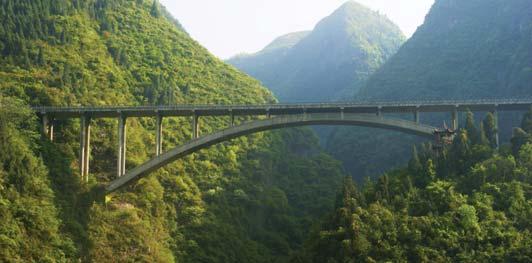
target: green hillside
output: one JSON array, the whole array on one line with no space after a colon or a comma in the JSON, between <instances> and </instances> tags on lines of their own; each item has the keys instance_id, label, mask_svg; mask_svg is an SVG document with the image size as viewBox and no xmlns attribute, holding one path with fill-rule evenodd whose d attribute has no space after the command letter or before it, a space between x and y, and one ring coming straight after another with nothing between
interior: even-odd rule
<instances>
[{"instance_id":1,"label":"green hillside","mask_svg":"<svg viewBox=\"0 0 532 263\"><path fill-rule=\"evenodd\" d=\"M382 99L435 99L458 98L462 99L531 97L532 87L532 38L532 6L528 0L505 1L501 0L470 0L457 2L453 0L440 0L435 3L422 26L380 70L372 76L359 95L363 98Z\"/></svg>"},{"instance_id":2,"label":"green hillside","mask_svg":"<svg viewBox=\"0 0 532 263\"><path fill-rule=\"evenodd\" d=\"M357 100L395 100L494 99L532 97L532 38L532 6L529 1L475 0L458 1L438 0L433 6L424 23L410 39L376 73L371 76L359 93L355 96ZM413 138L387 132L370 130L351 131L347 129L339 129L329 137L326 148L334 157L342 161L346 167L357 179L382 173L390 168L400 166L408 161L410 145L419 142ZM512 127L518 123L518 117L510 114L500 114L501 132L501 141L507 144L512 132ZM449 123L449 115L440 115L422 114L421 118L422 122L441 126L444 122ZM363 141L359 138L370 138Z\"/></svg>"},{"instance_id":3,"label":"green hillside","mask_svg":"<svg viewBox=\"0 0 532 263\"><path fill-rule=\"evenodd\" d=\"M312 32L295 35L290 35L294 41L300 39L294 46L291 40L289 45L272 54L268 53L269 47L257 54L232 59L228 62L261 81L283 102L338 100L343 100L353 97L367 78L395 52L404 41L404 37L398 27L383 15L373 11L353 1L349 1L328 17L319 22ZM278 41L274 41L270 46L275 46Z\"/></svg>"},{"instance_id":4,"label":"green hillside","mask_svg":"<svg viewBox=\"0 0 532 263\"><path fill-rule=\"evenodd\" d=\"M262 50L253 54L243 54L235 56L227 61L229 63L253 77L259 78L263 83L263 84L268 86L276 82L278 72L275 70L284 60L287 55L292 49L296 45L304 38L309 35L310 31L303 31L301 32L292 33L281 36L276 39Z\"/></svg>"},{"instance_id":5,"label":"green hillside","mask_svg":"<svg viewBox=\"0 0 532 263\"><path fill-rule=\"evenodd\" d=\"M531 111L525 115L522 127L512 141L512 146L498 152L490 147L493 116L488 116L481 126L475 126L473 114L468 112L467 128L460 131L452 145L437 155L430 145L424 145L419 152L414 149L413 156L407 167L384 174L376 181L368 181L358 189L349 178L345 181L342 192L338 195L335 209L323 222L321 226L306 243L305 249L293 258L292 262L486 262L530 262L532 258L532 151Z\"/></svg>"},{"instance_id":6,"label":"green hillside","mask_svg":"<svg viewBox=\"0 0 532 263\"><path fill-rule=\"evenodd\" d=\"M256 103L275 102L275 97L257 81L218 60L188 36L179 24L156 2L149 0L6 0L0 4L0 100L0 150L0 209L4 219L0 225L0 261L13 262L81 262L282 262L301 245L314 221L334 203L334 193L340 184L342 175L339 163L321 152L315 137L306 129L259 134L216 146L178 161L123 191L108 197L105 205L94 201L98 185L114 179L116 160L116 120L98 120L93 122L91 177L88 185L80 182L77 168L79 121L57 121L54 144L47 142L34 133L17 131L38 131L38 123L27 105L144 105L190 103ZM153 156L155 147L154 120L146 118L128 119L128 170ZM191 138L190 120L186 118L166 118L163 149L169 149ZM207 133L226 126L229 120L204 118L201 133Z\"/></svg>"}]
</instances>

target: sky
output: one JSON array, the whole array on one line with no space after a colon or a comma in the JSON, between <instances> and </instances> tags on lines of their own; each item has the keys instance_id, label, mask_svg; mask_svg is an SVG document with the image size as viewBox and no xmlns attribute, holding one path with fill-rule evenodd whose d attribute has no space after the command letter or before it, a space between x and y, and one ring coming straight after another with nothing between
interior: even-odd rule
<instances>
[{"instance_id":1,"label":"sky","mask_svg":"<svg viewBox=\"0 0 532 263\"><path fill-rule=\"evenodd\" d=\"M348 0L159 0L184 27L191 36L219 58L226 59L234 55L242 53L251 53L259 51L276 38L287 33L313 29L318 22L330 14ZM434 0L356 0L365 5L386 15L402 29L406 36L410 37L423 22Z\"/></svg>"}]
</instances>

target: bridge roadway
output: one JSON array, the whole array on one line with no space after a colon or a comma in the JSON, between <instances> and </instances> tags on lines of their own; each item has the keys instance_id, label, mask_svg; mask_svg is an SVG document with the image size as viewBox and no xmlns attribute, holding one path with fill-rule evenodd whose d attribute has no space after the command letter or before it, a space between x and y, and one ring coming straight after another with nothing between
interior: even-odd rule
<instances>
[{"instance_id":1,"label":"bridge roadway","mask_svg":"<svg viewBox=\"0 0 532 263\"><path fill-rule=\"evenodd\" d=\"M117 179L107 186L108 193L116 190L139 179L153 171L181 157L220 142L256 132L295 126L314 125L351 125L394 130L426 137L431 137L440 142L445 132L437 128L420 124L420 112L444 112L451 113L451 132L458 129L458 113L468 110L475 111L485 111L494 113L497 121L499 111L526 111L532 107L532 99L507 100L439 101L397 102L361 102L339 103L281 104L243 105L178 105L172 106L66 107L33 107L34 111L41 117L43 135L53 141L55 119L80 118L80 176L88 181L89 172L91 120L97 118L118 118ZM126 119L134 117L156 117L156 157L126 173ZM162 121L164 117L177 117L180 116L192 116L193 139L165 153L162 150ZM231 116L230 128L200 137L200 118L204 116ZM266 119L255 120L235 126L235 116L265 116ZM384 113L393 113L398 114L413 113L413 121L385 118Z\"/></svg>"},{"instance_id":2,"label":"bridge roadway","mask_svg":"<svg viewBox=\"0 0 532 263\"><path fill-rule=\"evenodd\" d=\"M117 118L121 116L131 117L174 116L228 116L233 115L237 116L252 115L287 115L305 113L332 113L336 112L353 113L404 113L427 112L448 112L469 110L474 111L526 111L532 106L532 99L514 99L510 100L479 100L429 101L395 102L389 101L377 102L350 102L328 103L282 104L235 105L184 105L162 106L114 106L82 107L33 107L37 113L58 119L67 118L77 118L87 115L93 118Z\"/></svg>"}]
</instances>

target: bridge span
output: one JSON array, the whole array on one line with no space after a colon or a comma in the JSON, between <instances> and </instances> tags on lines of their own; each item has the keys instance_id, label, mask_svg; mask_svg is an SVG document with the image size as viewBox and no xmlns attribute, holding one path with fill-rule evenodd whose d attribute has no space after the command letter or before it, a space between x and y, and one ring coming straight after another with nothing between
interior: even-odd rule
<instances>
[{"instance_id":1,"label":"bridge span","mask_svg":"<svg viewBox=\"0 0 532 263\"><path fill-rule=\"evenodd\" d=\"M420 124L420 113L432 113L443 112L451 114L451 131L458 129L458 114L467 110L493 112L496 118L499 111L527 111L532 105L532 100L497 100L451 101L401 102L363 102L341 103L282 104L240 105L175 105L171 106L65 107L33 107L42 120L42 134L53 142L54 128L54 121L60 119L79 118L81 126L80 141L80 175L87 181L89 174L90 140L91 120L99 118L118 118L118 138L117 179L107 186L107 192L112 192L179 158L215 144L235 138L257 132L288 127L311 125L349 125L380 128L408 133L430 138L444 135L438 128ZM157 119L156 140L156 157L126 173L126 129L127 119L135 117L153 117ZM192 117L193 138L188 142L163 154L162 147L162 120L166 117L180 117ZM200 137L200 118L205 116L228 116L231 120L227 129ZM259 118L235 127L235 116L255 116ZM384 117L384 114L412 114L412 121Z\"/></svg>"}]
</instances>

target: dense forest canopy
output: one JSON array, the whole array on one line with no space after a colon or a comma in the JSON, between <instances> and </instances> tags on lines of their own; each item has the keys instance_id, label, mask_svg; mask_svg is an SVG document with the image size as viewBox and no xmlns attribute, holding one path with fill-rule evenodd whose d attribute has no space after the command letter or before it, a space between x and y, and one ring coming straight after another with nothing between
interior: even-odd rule
<instances>
[{"instance_id":1,"label":"dense forest canopy","mask_svg":"<svg viewBox=\"0 0 532 263\"><path fill-rule=\"evenodd\" d=\"M261 133L220 144L177 161L117 193L102 198L100 186L116 178L117 120L93 120L90 182L83 182L77 172L80 128L79 120L56 120L54 143L39 135L40 123L30 105L157 105L191 103L233 104L274 103L278 100L260 82L217 59L197 43L157 0L2 0L0 6L0 262L391 262L532 262L532 110L526 113L508 144L498 149L495 142L496 120L492 113L476 117L468 111L452 145L437 151L429 144L414 146L409 164L356 186L338 161L323 151L315 133L307 128ZM429 93L441 87L428 80L438 80L442 69L463 90L472 86L471 94L484 94L479 85L499 83L513 95L529 94L530 80L526 70L530 51L530 6L525 1L479 0L438 0L420 30L368 83L362 94L375 90L371 98ZM309 81L307 95L322 99L323 90L309 84L314 77L338 84L337 98L357 89L404 41L399 29L387 19L351 1L310 31L281 37L255 58L271 66L284 59L305 63L307 55L319 63L306 63L295 79ZM127 169L131 169L155 155L155 119L128 118ZM190 119L166 117L163 148L168 150L192 138ZM424 65L428 76L419 80L424 89L400 87L399 92L387 84L390 76L398 83L412 84L406 71L402 81L393 71L398 60L414 72ZM354 138L345 137L345 141L332 140L342 151L335 156L380 168L387 164L375 161L379 156L348 155ZM227 127L229 119L203 117L200 131L204 134ZM327 60L310 56L315 49L339 51ZM387 144L386 137L372 133L394 159L395 144ZM473 77L461 67L449 67L450 61L468 64L479 76ZM429 48L436 48L434 64L425 64ZM511 125L501 121L499 129L511 129ZM297 88L300 83L289 81L282 84ZM417 54L415 45L427 47ZM493 94L504 94L498 85ZM251 119L241 116L236 123ZM367 140L360 147L376 142ZM324 70L312 68L324 64Z\"/></svg>"},{"instance_id":2,"label":"dense forest canopy","mask_svg":"<svg viewBox=\"0 0 532 263\"><path fill-rule=\"evenodd\" d=\"M94 202L98 186L115 178L117 139L116 120L95 120L92 124L92 150L90 183L80 183L77 168L79 125L77 120L57 120L53 145L37 136L39 123L27 105L145 105L191 103L241 104L275 102L275 98L255 80L218 60L189 36L157 1L145 0L58 0L8 0L1 3L0 48L1 52L0 75L1 121L10 125L0 128L1 146L1 204L3 220L0 230L0 261L66 261L121 262L126 261L167 262L261 262L282 261L300 247L307 235L307 230L334 202L334 196L343 175L339 163L321 151L313 134L305 129L259 134L220 145L178 161L122 192L107 197L107 203ZM128 123L128 138L127 167L131 168L154 156L155 120L146 118L129 118ZM190 120L186 118L166 118L163 149L170 149L191 138ZM228 119L202 118L201 133L207 133L227 126Z\"/></svg>"},{"instance_id":3,"label":"dense forest canopy","mask_svg":"<svg viewBox=\"0 0 532 263\"><path fill-rule=\"evenodd\" d=\"M424 145L419 152L415 147L408 167L386 173L374 181L367 181L360 187L356 187L350 177L346 179L336 202L336 208L307 242L304 249L292 262L524 262L532 262L532 149L531 110L524 116L522 128L518 128L510 146L496 151L493 142L493 116L489 115L477 126L471 112L467 113L466 128L460 130L451 146L441 151L434 151L431 145Z\"/></svg>"}]
</instances>

